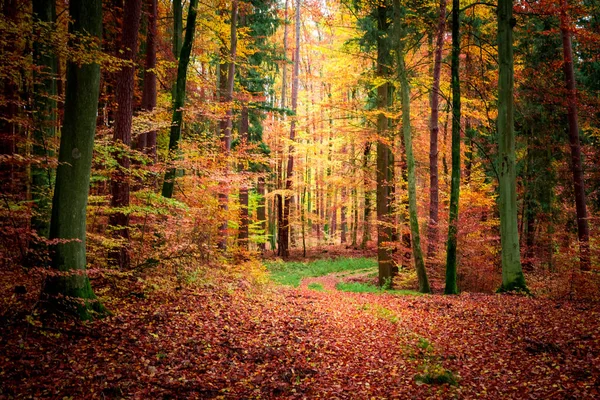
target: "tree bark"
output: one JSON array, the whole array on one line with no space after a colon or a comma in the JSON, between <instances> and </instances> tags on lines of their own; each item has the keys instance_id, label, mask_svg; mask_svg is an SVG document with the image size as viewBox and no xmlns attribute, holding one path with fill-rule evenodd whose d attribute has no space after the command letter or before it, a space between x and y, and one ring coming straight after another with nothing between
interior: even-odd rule
<instances>
[{"instance_id":1,"label":"tree bark","mask_svg":"<svg viewBox=\"0 0 600 400\"><path fill-rule=\"evenodd\" d=\"M568 122L568 133L571 152L571 165L573 178L577 218L578 236L580 251L580 269L584 271L589 271L591 267L589 241L589 230L583 169L579 136L577 101L577 92L574 71L572 46L571 41L571 24L567 13L568 5L567 0L561 0L560 26L563 46L563 52L565 80L567 92Z\"/></svg>"},{"instance_id":2,"label":"tree bark","mask_svg":"<svg viewBox=\"0 0 600 400\"><path fill-rule=\"evenodd\" d=\"M157 59L157 30L158 4L158 0L147 0L148 4L148 24L146 40L146 50L145 65L144 82L141 107L144 111L149 112L153 111L156 106L157 96L157 78L155 70ZM138 149L144 152L150 159L152 163L156 162L157 156L157 130L152 130L141 134L138 143Z\"/></svg>"},{"instance_id":3,"label":"tree bark","mask_svg":"<svg viewBox=\"0 0 600 400\"><path fill-rule=\"evenodd\" d=\"M175 158L178 151L178 146L181 135L181 127L183 120L183 108L185 100L185 94L187 75L187 69L189 62L194 36L197 13L197 6L198 0L190 0L185 36L178 64L176 91L176 95L174 99L172 121L170 133L169 148L169 160ZM174 189L174 182L176 174L176 168L170 167L166 172L162 189L162 196L168 198L172 197Z\"/></svg>"},{"instance_id":4,"label":"tree bark","mask_svg":"<svg viewBox=\"0 0 600 400\"><path fill-rule=\"evenodd\" d=\"M394 275L394 262L392 258L392 236L393 232L391 215L392 187L394 170L391 151L387 142L389 138L388 123L386 112L389 105L389 81L390 50L388 32L389 24L387 17L387 10L385 5L378 5L377 10L377 26L378 30L377 43L377 76L385 82L377 87L377 105L379 112L377 119L377 131L379 138L377 144L376 196L377 214L377 230L378 280L379 286L391 285Z\"/></svg>"},{"instance_id":5,"label":"tree bark","mask_svg":"<svg viewBox=\"0 0 600 400\"><path fill-rule=\"evenodd\" d=\"M86 272L86 209L88 197L93 147L98 105L100 77L100 66L96 63L80 65L74 62L67 62L67 86L65 104L65 111L61 137L55 190L53 199L50 229L50 239L57 239L61 242L52 247L51 268L62 273L47 277L43 291L48 300L47 306L53 311L65 311L76 314L82 319L89 319L93 317L92 311L103 311L103 307L96 299ZM69 30L75 34L90 35L99 42L102 30L102 0L71 0L69 4L69 13L72 23Z\"/></svg>"},{"instance_id":6,"label":"tree bark","mask_svg":"<svg viewBox=\"0 0 600 400\"><path fill-rule=\"evenodd\" d=\"M451 193L450 200L446 263L446 280L444 294L458 294L457 279L457 246L458 224L461 167L460 162L461 132L461 94L459 68L460 44L460 0L453 0L452 17L452 49L451 72L452 96L452 158Z\"/></svg>"},{"instance_id":7,"label":"tree bark","mask_svg":"<svg viewBox=\"0 0 600 400\"><path fill-rule=\"evenodd\" d=\"M433 81L430 103L431 107L430 130L430 150L429 154L430 168L430 200L429 215L428 238L428 257L433 257L436 253L438 241L439 203L439 184L438 161L439 112L440 86L440 78L442 61L443 41L445 35L446 17L446 0L440 0L438 24L434 56Z\"/></svg>"},{"instance_id":8,"label":"tree bark","mask_svg":"<svg viewBox=\"0 0 600 400\"><path fill-rule=\"evenodd\" d=\"M115 115L115 120L113 140L118 147L121 143L124 148L116 153L118 167L111 177L111 205L112 211L109 217L109 225L114 229L114 233L119 241L118 247L111 250L109 257L120 269L128 269L130 264L130 256L128 247L129 239L129 212L123 209L129 207L130 197L129 169L131 164L130 157L121 153L127 151L131 144L131 133L133 114L135 82L135 76L134 59L138 50L138 37L142 6L142 0L132 0L125 3L120 52L121 58L128 63L118 72L116 90L117 109Z\"/></svg>"},{"instance_id":9,"label":"tree bark","mask_svg":"<svg viewBox=\"0 0 600 400\"><path fill-rule=\"evenodd\" d=\"M232 5L230 28L230 33L231 47L228 55L227 72L227 80L225 86L225 92L222 101L227 109L225 116L221 123L222 137L222 151L227 159L231 153L232 135L233 111L233 93L235 78L235 64L237 49L237 28L238 6L238 0L233 0ZM228 220L225 218L220 228L219 248L225 250L227 246L228 230ZM228 190L225 186L219 195L219 200L221 209L225 214L228 209L229 195ZM228 171L230 167L226 161L225 169Z\"/></svg>"},{"instance_id":10,"label":"tree bark","mask_svg":"<svg viewBox=\"0 0 600 400\"><path fill-rule=\"evenodd\" d=\"M401 19L400 0L394 0L394 10L397 33L398 44L397 51L398 73L401 86L402 112L402 125L406 151L408 180L409 216L410 222L412 251L419 284L419 291L422 293L431 293L426 271L420 243L419 224L418 219L415 164L412 143L412 133L410 117L410 90L404 58L405 54L403 29Z\"/></svg>"},{"instance_id":11,"label":"tree bark","mask_svg":"<svg viewBox=\"0 0 600 400\"><path fill-rule=\"evenodd\" d=\"M238 236L238 241L241 247L248 249L249 229L249 216L248 212L249 200L248 187L243 183L239 193L240 209L240 222ZM244 148L248 142L249 118L248 107L244 104L241 111L240 132L239 130L241 142Z\"/></svg>"},{"instance_id":12,"label":"tree bark","mask_svg":"<svg viewBox=\"0 0 600 400\"><path fill-rule=\"evenodd\" d=\"M50 144L56 135L57 107L56 97L57 93L57 58L54 52L42 49L39 43L34 42L34 63L41 68L34 73L34 138L33 151L34 155L44 158L46 163L50 157L55 156ZM32 200L35 206L31 221L32 227L40 237L48 238L49 233L49 220L51 208L51 193L54 175L54 171L47 165L41 165L33 164L32 169ZM55 0L34 0L32 6L34 21L50 24L52 30L56 21ZM42 34L49 33L43 30Z\"/></svg>"},{"instance_id":13,"label":"tree bark","mask_svg":"<svg viewBox=\"0 0 600 400\"><path fill-rule=\"evenodd\" d=\"M513 97L514 83L513 36L512 30L515 23L513 16L513 0L498 0L498 42L499 64L498 112L499 168L499 206L502 254L502 283L500 291L527 290L521 264L517 222L516 185L514 117L514 101Z\"/></svg>"},{"instance_id":14,"label":"tree bark","mask_svg":"<svg viewBox=\"0 0 600 400\"><path fill-rule=\"evenodd\" d=\"M300 52L300 0L296 0L296 15L294 61L292 75L292 102L291 107L294 114L290 124L290 142L292 143L289 147L288 155L286 183L285 185L286 193L284 197L282 224L280 227L280 244L282 247L279 254L285 259L289 256L290 217L290 211L293 200L291 193L293 179L294 157L294 145L296 130L296 116L298 96L299 76Z\"/></svg>"}]
</instances>

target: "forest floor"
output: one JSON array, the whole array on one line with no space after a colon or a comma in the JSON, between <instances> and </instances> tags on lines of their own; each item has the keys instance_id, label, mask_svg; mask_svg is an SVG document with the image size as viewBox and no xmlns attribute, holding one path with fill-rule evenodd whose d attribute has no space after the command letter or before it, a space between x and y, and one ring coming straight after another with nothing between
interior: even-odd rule
<instances>
[{"instance_id":1,"label":"forest floor","mask_svg":"<svg viewBox=\"0 0 600 400\"><path fill-rule=\"evenodd\" d=\"M136 292L110 304L115 314L88 324L46 321L33 314L11 314L3 301L0 317L0 398L137 398L141 399L192 398L403 399L448 398L581 399L600 398L600 305L580 302L556 301L513 295L462 294L458 296L424 295L402 295L393 292L353 293L335 289L340 281L363 279L364 270L351 274L338 273L302 279L298 287L240 282L191 284L173 287L146 282L143 295ZM13 305L25 300L11 296Z\"/></svg>"}]
</instances>

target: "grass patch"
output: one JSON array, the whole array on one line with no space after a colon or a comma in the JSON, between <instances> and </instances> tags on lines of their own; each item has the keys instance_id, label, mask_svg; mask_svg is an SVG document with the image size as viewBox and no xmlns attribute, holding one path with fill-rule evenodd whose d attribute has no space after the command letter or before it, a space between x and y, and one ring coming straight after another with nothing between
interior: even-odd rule
<instances>
[{"instance_id":1,"label":"grass patch","mask_svg":"<svg viewBox=\"0 0 600 400\"><path fill-rule=\"evenodd\" d=\"M419 383L424 384L432 384L436 385L447 384L455 386L458 385L458 379L453 372L449 370L444 368L438 364L422 366L422 373L415 376L415 380Z\"/></svg>"},{"instance_id":2,"label":"grass patch","mask_svg":"<svg viewBox=\"0 0 600 400\"><path fill-rule=\"evenodd\" d=\"M267 262L266 266L271 273L271 279L280 284L298 287L302 279L306 277L316 277L336 273L348 271L356 271L374 268L377 266L376 260L365 258L339 258L335 259L318 260L311 262L285 262L281 261Z\"/></svg>"},{"instance_id":3,"label":"grass patch","mask_svg":"<svg viewBox=\"0 0 600 400\"><path fill-rule=\"evenodd\" d=\"M322 284L318 283L312 283L307 286L308 288L309 289L319 291L324 291L324 288Z\"/></svg>"},{"instance_id":4,"label":"grass patch","mask_svg":"<svg viewBox=\"0 0 600 400\"><path fill-rule=\"evenodd\" d=\"M340 282L336 284L336 289L342 291L360 293L377 293L381 294L384 293L396 295L400 296L404 295L419 296L423 294L415 291L407 290L386 290L370 284L359 282Z\"/></svg>"}]
</instances>

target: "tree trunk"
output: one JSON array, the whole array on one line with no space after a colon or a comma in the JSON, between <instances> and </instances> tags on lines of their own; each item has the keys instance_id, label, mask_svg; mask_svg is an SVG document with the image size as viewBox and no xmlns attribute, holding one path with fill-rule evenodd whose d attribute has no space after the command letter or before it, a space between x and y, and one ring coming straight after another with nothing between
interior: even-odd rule
<instances>
[{"instance_id":1,"label":"tree trunk","mask_svg":"<svg viewBox=\"0 0 600 400\"><path fill-rule=\"evenodd\" d=\"M460 44L460 0L453 0L452 17L452 50L451 73L452 95L452 158L451 195L450 200L446 263L446 280L444 294L458 294L457 279L457 245L458 223L461 165L460 166L461 124L461 94L459 68Z\"/></svg>"},{"instance_id":2,"label":"tree trunk","mask_svg":"<svg viewBox=\"0 0 600 400\"><path fill-rule=\"evenodd\" d=\"M298 96L299 76L300 52L300 0L296 0L296 7L295 46L294 56L294 60L292 76L292 109L294 116L291 121L290 128L290 142L292 143L289 148L287 168L286 185L285 184L286 193L284 197L284 206L282 220L282 224L280 227L280 242L282 246L280 254L283 258L287 258L289 254L290 213L291 206L293 199L291 194L292 186L294 159L294 144L296 129L296 116Z\"/></svg>"},{"instance_id":3,"label":"tree trunk","mask_svg":"<svg viewBox=\"0 0 600 400\"><path fill-rule=\"evenodd\" d=\"M370 182L368 168L368 161L370 152L371 144L366 142L363 154L363 183L364 199L363 222L363 229L361 243L360 248L364 250L367 248L368 241L370 240L370 226L371 202L370 189L369 191Z\"/></svg>"},{"instance_id":4,"label":"tree trunk","mask_svg":"<svg viewBox=\"0 0 600 400\"><path fill-rule=\"evenodd\" d=\"M183 109L185 98L185 94L187 75L187 69L189 62L194 36L197 13L197 6L198 0L190 0L185 36L178 64L176 91L173 104L173 112L169 143L169 161L175 158L178 151L178 146L181 135L181 127L183 119ZM176 174L176 168L170 167L165 174L162 190L162 196L168 198L172 197L174 189L174 182Z\"/></svg>"},{"instance_id":5,"label":"tree trunk","mask_svg":"<svg viewBox=\"0 0 600 400\"><path fill-rule=\"evenodd\" d=\"M392 237L393 233L391 215L391 188L393 184L393 162L390 163L391 151L387 142L389 134L388 129L388 119L386 114L389 104L389 85L387 81L389 77L390 53L388 34L389 23L387 19L387 11L385 5L378 5L377 10L377 25L379 33L377 39L377 76L386 82L377 86L377 105L379 112L377 119L377 131L379 138L377 144L376 196L377 214L377 230L378 280L379 286L391 285L394 273L394 263L392 257Z\"/></svg>"},{"instance_id":6,"label":"tree trunk","mask_svg":"<svg viewBox=\"0 0 600 400\"><path fill-rule=\"evenodd\" d=\"M440 0L438 24L434 55L433 84L430 102L431 108L430 131L430 150L429 154L430 168L430 200L429 215L428 238L428 257L433 257L436 253L438 241L439 203L439 184L438 161L439 108L440 90L440 78L442 61L443 41L445 35L446 7L446 0Z\"/></svg>"},{"instance_id":7,"label":"tree trunk","mask_svg":"<svg viewBox=\"0 0 600 400\"><path fill-rule=\"evenodd\" d=\"M222 150L226 159L229 157L231 151L232 137L233 111L233 93L235 78L235 64L237 49L237 28L238 6L238 0L233 0L232 5L230 28L230 33L231 47L228 55L229 61L227 64L227 78L225 86L225 92L222 97L222 101L225 105L226 109L226 114L221 124L222 136ZM228 230L228 219L225 217L220 228L219 248L225 250L227 246ZM219 194L219 199L221 210L226 214L228 207L229 200L228 187L224 187ZM225 168L227 173L230 167L227 160L226 163ZM223 63L220 67L223 68Z\"/></svg>"},{"instance_id":8,"label":"tree trunk","mask_svg":"<svg viewBox=\"0 0 600 400\"><path fill-rule=\"evenodd\" d=\"M157 95L157 78L155 70L157 59L157 36L158 0L147 0L148 4L148 25L146 41L146 52L145 65L144 82L141 108L147 112L151 112L156 107ZM150 159L152 163L156 162L157 156L157 130L152 130L141 134L138 143L138 149L144 152Z\"/></svg>"},{"instance_id":9,"label":"tree trunk","mask_svg":"<svg viewBox=\"0 0 600 400\"><path fill-rule=\"evenodd\" d=\"M264 177L258 177L257 191L259 198L256 213L256 218L260 225L261 233L262 237L266 237L266 231L267 227L266 220L266 213L265 206L266 208L265 191L265 181ZM259 249L264 252L266 247L265 243L261 240L258 245Z\"/></svg>"},{"instance_id":10,"label":"tree trunk","mask_svg":"<svg viewBox=\"0 0 600 400\"><path fill-rule=\"evenodd\" d=\"M248 249L249 229L249 216L248 211L249 199L248 188L245 183L243 183L239 193L240 209L240 219L238 237L238 241L240 246L245 249ZM239 131L242 147L246 147L248 141L249 119L248 107L244 104L241 111L240 131ZM243 171L243 166L239 169Z\"/></svg>"},{"instance_id":11,"label":"tree trunk","mask_svg":"<svg viewBox=\"0 0 600 400\"><path fill-rule=\"evenodd\" d=\"M31 221L33 229L37 231L38 236L47 238L49 233L49 220L51 208L51 200L50 196L53 182L54 172L47 163L49 158L55 155L50 145L56 135L57 105L56 99L57 93L57 58L53 52L42 49L38 42L34 42L34 63L41 68L34 73L34 123L35 121L33 152L35 156L45 158L45 165L32 164L32 200L35 206ZM49 24L52 30L56 21L55 0L33 0L33 13L34 21ZM50 34L43 29L44 33Z\"/></svg>"},{"instance_id":12,"label":"tree trunk","mask_svg":"<svg viewBox=\"0 0 600 400\"><path fill-rule=\"evenodd\" d=\"M419 291L422 293L431 293L430 289L422 253L420 242L417 203L416 180L415 162L413 153L412 142L412 133L410 117L410 90L404 58L405 54L402 29L401 25L400 10L400 4L399 0L394 0L395 18L395 22L398 32L398 47L397 51L398 73L401 86L402 110L402 119L403 135L405 143L407 163L408 182L409 213L411 233L411 241L414 261L419 283Z\"/></svg>"},{"instance_id":13,"label":"tree trunk","mask_svg":"<svg viewBox=\"0 0 600 400\"><path fill-rule=\"evenodd\" d=\"M512 30L515 23L513 16L513 0L498 0L498 42L499 64L498 112L499 168L499 206L502 256L502 283L500 291L527 290L521 264L517 221L516 186L514 116L513 90L514 86L513 35Z\"/></svg>"},{"instance_id":14,"label":"tree trunk","mask_svg":"<svg viewBox=\"0 0 600 400\"><path fill-rule=\"evenodd\" d=\"M573 177L577 218L578 236L580 251L580 268L584 271L589 271L591 267L589 243L589 231L583 170L581 155L581 149L579 137L576 82L575 82L572 47L571 40L571 24L567 13L568 5L567 0L561 0L561 5L560 26L563 46L564 70L567 93L568 111L568 122L569 128L568 133L571 152L571 165Z\"/></svg>"},{"instance_id":15,"label":"tree trunk","mask_svg":"<svg viewBox=\"0 0 600 400\"><path fill-rule=\"evenodd\" d=\"M99 64L78 64L74 62L67 62L67 84L64 119L60 143L59 157L50 228L50 239L57 239L61 242L53 246L51 258L52 269L63 273L48 276L43 290L48 300L48 308L54 311L65 311L76 314L82 319L89 319L93 317L92 311L103 312L103 307L96 299L86 272L86 209L88 197L93 147L99 96L100 68ZM69 13L72 23L70 30L73 34L91 35L100 40L102 29L102 0L71 0L69 4Z\"/></svg>"},{"instance_id":16,"label":"tree trunk","mask_svg":"<svg viewBox=\"0 0 600 400\"><path fill-rule=\"evenodd\" d=\"M129 213L122 209L129 207L130 197L129 170L131 164L130 157L121 153L127 151L131 144L131 133L133 113L135 82L135 70L133 64L138 48L138 41L142 4L142 0L132 0L125 3L123 24L120 51L121 58L130 63L122 68L117 75L116 93L117 109L115 115L115 122L113 136L113 140L117 146L122 145L123 149L116 154L116 158L119 165L111 177L111 192L112 196L111 203L112 212L109 216L109 223L119 241L118 247L110 251L109 258L121 269L127 269L130 265L130 256L128 247L129 241Z\"/></svg>"}]
</instances>

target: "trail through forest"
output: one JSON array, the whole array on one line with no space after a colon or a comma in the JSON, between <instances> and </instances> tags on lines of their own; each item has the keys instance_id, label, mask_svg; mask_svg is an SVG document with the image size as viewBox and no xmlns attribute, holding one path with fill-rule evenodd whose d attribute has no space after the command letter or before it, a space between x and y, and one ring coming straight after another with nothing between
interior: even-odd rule
<instances>
[{"instance_id":1,"label":"trail through forest","mask_svg":"<svg viewBox=\"0 0 600 400\"><path fill-rule=\"evenodd\" d=\"M383 293L349 293L336 290L334 285L341 279L339 274L305 279L298 288L267 285L260 287L242 284L185 286L176 291L156 288L145 295L133 295L119 306L119 314L85 325L64 323L45 327L31 317L7 325L1 337L0 398L42 397L61 398L67 393L72 398L335 398L364 399L482 398L591 399L600 396L600 306L581 303L559 302L513 295L401 296Z\"/></svg>"}]
</instances>

